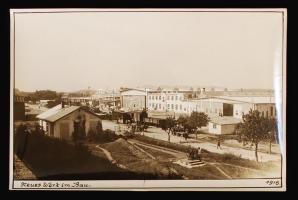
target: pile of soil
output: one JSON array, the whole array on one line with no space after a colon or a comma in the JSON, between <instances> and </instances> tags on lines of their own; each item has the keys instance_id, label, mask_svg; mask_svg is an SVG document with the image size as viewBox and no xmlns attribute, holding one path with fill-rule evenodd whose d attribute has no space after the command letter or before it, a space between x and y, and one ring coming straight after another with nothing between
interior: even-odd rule
<instances>
[{"instance_id":1,"label":"pile of soil","mask_svg":"<svg viewBox=\"0 0 298 200\"><path fill-rule=\"evenodd\" d=\"M124 139L120 138L116 140L116 141L104 144L103 148L107 149L112 155L115 160L119 163L124 165L129 169L133 171L147 173L161 177L167 177L171 175L172 173L169 168L169 167L164 164L150 158L146 154L135 147Z\"/></svg>"},{"instance_id":2,"label":"pile of soil","mask_svg":"<svg viewBox=\"0 0 298 200\"><path fill-rule=\"evenodd\" d=\"M122 138L120 138L116 140L116 141L108 143L105 144L104 147L105 148L113 154L117 154L119 153L123 155L123 154L129 156L135 157L141 159L148 159L148 156L144 153L142 152L124 139Z\"/></svg>"}]
</instances>

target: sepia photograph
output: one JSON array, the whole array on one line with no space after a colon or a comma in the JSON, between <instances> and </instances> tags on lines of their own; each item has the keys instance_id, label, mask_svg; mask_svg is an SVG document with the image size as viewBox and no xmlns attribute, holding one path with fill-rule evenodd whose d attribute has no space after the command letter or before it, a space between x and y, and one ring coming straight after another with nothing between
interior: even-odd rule
<instances>
[{"instance_id":1,"label":"sepia photograph","mask_svg":"<svg viewBox=\"0 0 298 200\"><path fill-rule=\"evenodd\" d=\"M281 8L267 9L10 9L11 76L10 129L10 190L151 190L272 191L286 191L286 53L287 9Z\"/></svg>"}]
</instances>

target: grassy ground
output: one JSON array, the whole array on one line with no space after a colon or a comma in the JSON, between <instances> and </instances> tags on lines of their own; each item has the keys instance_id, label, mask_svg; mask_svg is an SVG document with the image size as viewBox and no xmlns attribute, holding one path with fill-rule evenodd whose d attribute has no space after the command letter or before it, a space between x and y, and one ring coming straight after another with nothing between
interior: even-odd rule
<instances>
[{"instance_id":1,"label":"grassy ground","mask_svg":"<svg viewBox=\"0 0 298 200\"><path fill-rule=\"evenodd\" d=\"M203 160L207 165L197 168L187 169L179 165L170 163L169 159L171 155L161 152L160 151L142 147L142 148L150 153L154 156L161 160L169 162L168 164L178 171L179 173L184 175L192 179L226 179L227 177L219 170L221 170L225 173L232 178L252 178L275 177L280 177L280 162L271 162L259 163L255 161L250 160L241 158L234 155L228 154L219 154L206 151L202 151L202 156ZM180 147L181 145L160 141L144 136L133 137L134 139L151 144L158 145L175 150L179 150L186 151L186 149Z\"/></svg>"},{"instance_id":2,"label":"grassy ground","mask_svg":"<svg viewBox=\"0 0 298 200\"><path fill-rule=\"evenodd\" d=\"M99 137L92 141L85 141L84 145L74 145L67 142L40 135L29 134L27 138L22 135L15 135L15 152L24 162L29 168L36 175L37 179L52 180L84 179L95 180L109 180L126 179L130 180L157 179L181 179L183 175L189 179L217 179L240 178L263 178L267 176L279 177L280 167L276 162L259 163L228 154L219 154L203 151L202 156L205 165L190 169L181 166L172 162L174 156L158 150L139 145L138 147L157 158L155 160L122 138L112 136L104 137ZM180 151L185 153L189 151L189 147L181 145L158 140L144 136L138 135L132 138L146 143ZM128 169L123 169L112 163L107 159L105 154L100 149L96 148L97 145L109 151L114 159L120 164L125 166ZM24 177L19 177L19 179L24 179Z\"/></svg>"},{"instance_id":3,"label":"grassy ground","mask_svg":"<svg viewBox=\"0 0 298 200\"><path fill-rule=\"evenodd\" d=\"M156 159L161 160L168 161L176 157L174 157L174 156L160 151L150 148L142 146L139 147L141 148L155 157Z\"/></svg>"},{"instance_id":4,"label":"grassy ground","mask_svg":"<svg viewBox=\"0 0 298 200\"><path fill-rule=\"evenodd\" d=\"M179 151L184 152L186 153L190 151L191 147L190 147L183 145L173 143L156 139L149 137L141 135L134 135L133 139L138 140L142 142L149 143L155 145L172 149Z\"/></svg>"},{"instance_id":5,"label":"grassy ground","mask_svg":"<svg viewBox=\"0 0 298 200\"><path fill-rule=\"evenodd\" d=\"M36 177L28 167L15 155L14 156L14 167L13 165L14 171L14 179L19 180L19 179L34 180L36 179Z\"/></svg>"},{"instance_id":6,"label":"grassy ground","mask_svg":"<svg viewBox=\"0 0 298 200\"><path fill-rule=\"evenodd\" d=\"M206 164L202 166L194 168L189 169L173 163L173 164L170 165L180 174L182 174L188 178L193 180L197 179L198 180L205 180L210 179L208 180L221 179L227 179L223 174L214 167L212 165Z\"/></svg>"},{"instance_id":7,"label":"grassy ground","mask_svg":"<svg viewBox=\"0 0 298 200\"><path fill-rule=\"evenodd\" d=\"M108 143L101 145L101 146L109 151L117 162L118 163L123 165L132 171L138 172L142 172L152 174L160 178L157 179L181 179L181 177L176 175L172 173L167 164L162 161L158 160L154 160L144 153L123 139L119 139L113 142L109 143Z\"/></svg>"},{"instance_id":8,"label":"grassy ground","mask_svg":"<svg viewBox=\"0 0 298 200\"><path fill-rule=\"evenodd\" d=\"M208 133L199 132L197 135L197 141L202 142L207 142L215 144L217 144L219 137L221 140L221 145L224 145L230 147L238 148L242 148L250 150L254 150L254 147L251 147L250 144L245 145L237 140L238 136L233 134L231 135L220 135L220 136ZM259 143L259 152L268 153L269 153L269 143L265 141L263 141ZM275 143L272 143L271 150L271 151L273 154L280 153L280 149L279 144ZM192 139L196 139L196 138L195 134L191 134L189 137Z\"/></svg>"},{"instance_id":9,"label":"grassy ground","mask_svg":"<svg viewBox=\"0 0 298 200\"><path fill-rule=\"evenodd\" d=\"M157 175L153 173L147 173L143 171L134 171L122 169L113 164L99 152L91 153L86 146L78 145L73 145L63 141L45 136L31 134L27 136L25 143L24 138L19 136L15 136L16 148L16 152L20 158L39 180L113 180L124 179L133 180L154 179L158 179ZM16 177L22 179L26 179L26 177Z\"/></svg>"}]
</instances>

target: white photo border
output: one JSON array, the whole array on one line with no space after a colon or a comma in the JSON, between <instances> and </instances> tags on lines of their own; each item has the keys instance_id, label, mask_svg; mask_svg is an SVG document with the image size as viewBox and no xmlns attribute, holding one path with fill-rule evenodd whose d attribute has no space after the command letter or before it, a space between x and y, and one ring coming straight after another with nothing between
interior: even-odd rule
<instances>
[{"instance_id":1,"label":"white photo border","mask_svg":"<svg viewBox=\"0 0 298 200\"><path fill-rule=\"evenodd\" d=\"M156 190L161 191L165 190L186 191L246 191L286 191L286 69L287 29L287 8L272 8L248 9L244 8L238 9L223 8L219 9L170 9L11 9L10 12L10 59L10 100L10 135L9 148L10 152L9 173L9 189L12 190L114 190L120 190L154 191ZM73 12L133 12L274 12L282 14L282 28L283 32L282 37L282 53L281 57L282 61L282 85L278 88L281 95L276 95L276 99L281 102L282 108L278 110L279 121L281 126L279 130L282 134L281 149L281 178L259 178L227 180L111 180L90 180L57 181L53 180L49 181L31 180L14 180L13 173L13 132L14 128L13 119L13 106L15 78L15 14L42 13L71 13ZM278 80L278 77L273 78Z\"/></svg>"}]
</instances>

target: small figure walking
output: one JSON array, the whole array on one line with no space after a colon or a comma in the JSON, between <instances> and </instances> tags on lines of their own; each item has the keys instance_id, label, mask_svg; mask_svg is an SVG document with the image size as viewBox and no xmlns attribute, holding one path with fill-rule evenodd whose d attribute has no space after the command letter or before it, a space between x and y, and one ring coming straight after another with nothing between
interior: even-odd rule
<instances>
[{"instance_id":1,"label":"small figure walking","mask_svg":"<svg viewBox=\"0 0 298 200\"><path fill-rule=\"evenodd\" d=\"M220 142L220 140L218 140L217 145L217 149L221 149Z\"/></svg>"},{"instance_id":2,"label":"small figure walking","mask_svg":"<svg viewBox=\"0 0 298 200\"><path fill-rule=\"evenodd\" d=\"M201 154L201 148L199 146L197 150L198 158L201 162L202 159Z\"/></svg>"}]
</instances>

